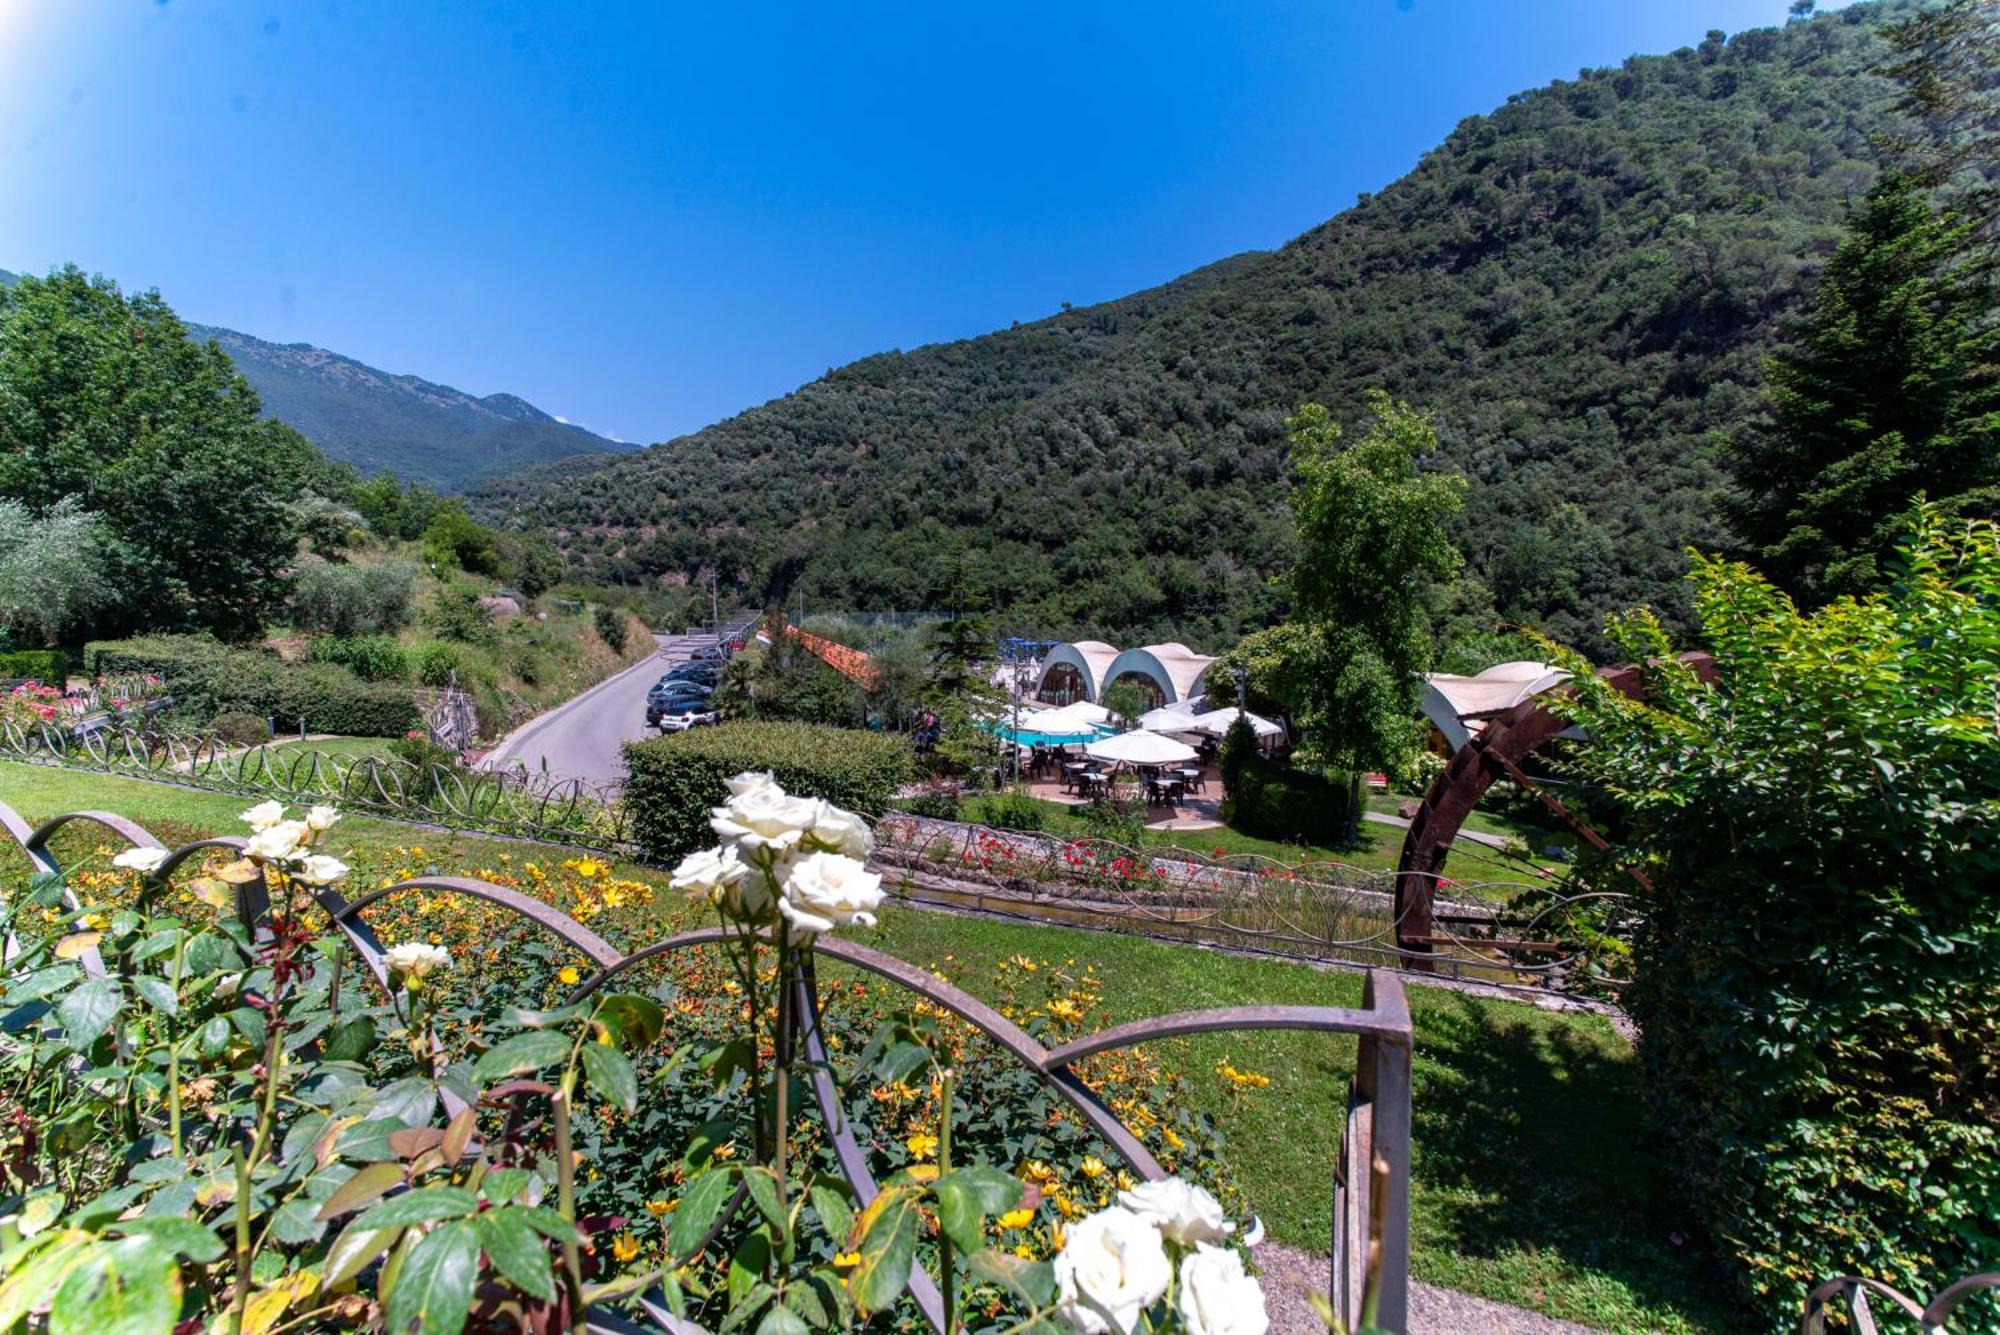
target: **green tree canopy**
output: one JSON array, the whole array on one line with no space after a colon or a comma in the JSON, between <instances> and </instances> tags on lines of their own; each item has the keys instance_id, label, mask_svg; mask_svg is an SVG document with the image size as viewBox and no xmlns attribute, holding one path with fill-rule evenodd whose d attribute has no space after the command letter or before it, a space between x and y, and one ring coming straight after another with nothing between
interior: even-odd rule
<instances>
[{"instance_id":1,"label":"green tree canopy","mask_svg":"<svg viewBox=\"0 0 2000 1335\"><path fill-rule=\"evenodd\" d=\"M1292 578L1297 635L1283 638L1295 660L1273 679L1296 683L1292 704L1308 757L1334 769L1404 771L1421 743L1417 712L1422 673L1432 658L1427 609L1432 584L1455 575L1461 562L1446 527L1460 513L1465 482L1455 474L1420 472L1418 462L1436 448L1435 430L1423 415L1379 390L1365 396L1372 420L1361 439L1343 448L1338 427L1324 407L1307 403L1290 421L1297 477L1293 497L1301 556Z\"/></svg>"},{"instance_id":2,"label":"green tree canopy","mask_svg":"<svg viewBox=\"0 0 2000 1335\"><path fill-rule=\"evenodd\" d=\"M202 628L232 639L254 634L283 598L283 573L296 551L296 520L289 506L327 470L312 446L289 427L259 418L259 398L216 346L196 344L157 292L125 297L115 285L70 266L0 292L0 494L45 513L69 495L104 520L116 602L100 614L95 629Z\"/></svg>"},{"instance_id":3,"label":"green tree canopy","mask_svg":"<svg viewBox=\"0 0 2000 1335\"><path fill-rule=\"evenodd\" d=\"M1991 515L2000 496L2000 342L1991 283L1953 263L1970 237L1972 224L1935 209L1910 179L1888 175L1867 193L1815 292L1795 345L1769 362L1769 417L1731 442L1726 458L1737 488L1724 502L1734 528L1766 574L1808 603L1876 587L1908 503L1921 493L1959 513Z\"/></svg>"}]
</instances>

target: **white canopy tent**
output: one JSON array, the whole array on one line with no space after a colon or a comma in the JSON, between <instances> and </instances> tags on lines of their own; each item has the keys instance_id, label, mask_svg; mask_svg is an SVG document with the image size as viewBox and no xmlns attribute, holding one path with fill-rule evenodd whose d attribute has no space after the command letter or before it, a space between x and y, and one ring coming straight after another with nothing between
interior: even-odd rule
<instances>
[{"instance_id":1,"label":"white canopy tent","mask_svg":"<svg viewBox=\"0 0 2000 1335\"><path fill-rule=\"evenodd\" d=\"M1245 713L1234 707L1203 713L1193 718L1186 730L1220 738L1226 735L1241 713L1246 718L1257 738L1261 740L1282 735L1284 730L1281 725L1253 713Z\"/></svg>"},{"instance_id":2,"label":"white canopy tent","mask_svg":"<svg viewBox=\"0 0 2000 1335\"><path fill-rule=\"evenodd\" d=\"M1085 748L1086 754L1095 759L1117 763L1148 766L1184 764L1196 759L1196 751L1185 744L1154 732L1136 730L1104 738L1088 744Z\"/></svg>"}]
</instances>

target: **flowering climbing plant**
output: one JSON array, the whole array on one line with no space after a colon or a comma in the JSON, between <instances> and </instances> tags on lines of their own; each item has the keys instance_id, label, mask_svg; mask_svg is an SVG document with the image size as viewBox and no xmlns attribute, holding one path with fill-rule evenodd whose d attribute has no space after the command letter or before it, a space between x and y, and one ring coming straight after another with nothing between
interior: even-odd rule
<instances>
[{"instance_id":1,"label":"flowering climbing plant","mask_svg":"<svg viewBox=\"0 0 2000 1335\"><path fill-rule=\"evenodd\" d=\"M0 1129L0 1331L30 1319L58 1335L268 1335L303 1327L452 1335L470 1329L579 1330L594 1311L621 1306L756 1335L939 1323L949 1332L1263 1335L1263 1297L1243 1264L1240 1197L1211 1174L1219 1145L1210 1126L1172 1101L1174 1080L1137 1052L1084 1059L1076 1071L1171 1172L1205 1168L1216 1192L1183 1177L1144 1183L1116 1164L1035 1073L988 1059L986 1041L932 1001L890 1011L858 982L818 978L828 937L872 927L884 897L865 821L746 773L710 815L717 842L676 866L663 894L596 859L502 855L480 878L526 891L607 933L712 920L714 945L648 977L503 936L489 901L437 892L425 848L403 846L380 877L335 852L340 812L263 802L245 812L240 848L110 850L6 897L4 926L17 945L0 979L0 1089L13 1120ZM1003 1014L1050 1046L1079 1035L1101 1011L1101 988L1088 968L1019 956L996 974ZM371 888L390 897L366 910L381 947L339 934L343 904ZM879 1180L858 1190L835 1140L856 1132ZM813 1086L836 1080L855 1114L828 1117Z\"/></svg>"}]
</instances>

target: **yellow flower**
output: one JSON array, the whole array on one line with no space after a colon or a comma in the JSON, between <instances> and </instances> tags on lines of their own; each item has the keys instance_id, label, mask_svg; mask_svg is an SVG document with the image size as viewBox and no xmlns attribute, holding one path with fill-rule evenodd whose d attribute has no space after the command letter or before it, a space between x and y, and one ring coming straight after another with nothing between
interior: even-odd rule
<instances>
[{"instance_id":1,"label":"yellow flower","mask_svg":"<svg viewBox=\"0 0 2000 1335\"><path fill-rule=\"evenodd\" d=\"M613 1240L613 1253L616 1260L621 1263L626 1263L635 1259L642 1248L638 1239L629 1233L621 1233Z\"/></svg>"},{"instance_id":2,"label":"yellow flower","mask_svg":"<svg viewBox=\"0 0 2000 1335\"><path fill-rule=\"evenodd\" d=\"M906 1146L913 1157L919 1159L928 1159L936 1154L939 1144L938 1136L921 1131L911 1135L906 1141Z\"/></svg>"},{"instance_id":3,"label":"yellow flower","mask_svg":"<svg viewBox=\"0 0 2000 1335\"><path fill-rule=\"evenodd\" d=\"M558 976L561 983L565 985L575 985L580 982L580 974L575 966L564 966L560 971Z\"/></svg>"},{"instance_id":4,"label":"yellow flower","mask_svg":"<svg viewBox=\"0 0 2000 1335\"><path fill-rule=\"evenodd\" d=\"M997 1221L1002 1229L1020 1229L1031 1223L1035 1217L1035 1211L1024 1208L1019 1208L1000 1214Z\"/></svg>"},{"instance_id":5,"label":"yellow flower","mask_svg":"<svg viewBox=\"0 0 2000 1335\"><path fill-rule=\"evenodd\" d=\"M1084 1017L1084 1010L1074 1001L1063 997L1047 1002L1046 1011L1052 1018L1069 1023L1079 1023Z\"/></svg>"},{"instance_id":6,"label":"yellow flower","mask_svg":"<svg viewBox=\"0 0 2000 1335\"><path fill-rule=\"evenodd\" d=\"M1162 1134L1168 1145L1175 1150L1179 1150L1185 1148L1185 1141L1169 1126L1161 1126Z\"/></svg>"},{"instance_id":7,"label":"yellow flower","mask_svg":"<svg viewBox=\"0 0 2000 1335\"><path fill-rule=\"evenodd\" d=\"M835 1257L833 1263L837 1269L848 1269L858 1266L861 1262L861 1256L859 1251L853 1252L839 1252Z\"/></svg>"},{"instance_id":8,"label":"yellow flower","mask_svg":"<svg viewBox=\"0 0 2000 1335\"><path fill-rule=\"evenodd\" d=\"M717 1147L713 1152L713 1157L726 1160L735 1157L737 1149L733 1141Z\"/></svg>"},{"instance_id":9,"label":"yellow flower","mask_svg":"<svg viewBox=\"0 0 2000 1335\"><path fill-rule=\"evenodd\" d=\"M1079 1166L1081 1172L1087 1177L1094 1179L1102 1176L1107 1170L1106 1166L1101 1160L1094 1156L1087 1156Z\"/></svg>"},{"instance_id":10,"label":"yellow flower","mask_svg":"<svg viewBox=\"0 0 2000 1335\"><path fill-rule=\"evenodd\" d=\"M657 1199L646 1202L645 1208L649 1214L656 1218L660 1218L673 1211L674 1203Z\"/></svg>"}]
</instances>

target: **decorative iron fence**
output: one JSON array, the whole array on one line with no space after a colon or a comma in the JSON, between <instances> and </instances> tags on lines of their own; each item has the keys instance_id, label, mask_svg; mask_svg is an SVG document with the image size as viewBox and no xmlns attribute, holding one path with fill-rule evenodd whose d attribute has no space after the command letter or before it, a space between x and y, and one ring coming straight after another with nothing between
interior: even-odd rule
<instances>
[{"instance_id":1,"label":"decorative iron fence","mask_svg":"<svg viewBox=\"0 0 2000 1335\"><path fill-rule=\"evenodd\" d=\"M1365 1294L1375 1300L1375 1328L1396 1333L1407 1329L1412 1026L1401 980L1387 969L1370 972L1360 1007L1252 1006L1185 1012L1135 1021L1049 1047L991 1006L930 972L867 947L829 937L817 943L816 956L874 975L964 1022L1066 1104L1141 1180L1158 1181L1166 1175L1143 1141L1080 1077L1077 1065L1092 1056L1174 1037L1222 1031L1281 1029L1357 1037L1357 1056L1331 1197L1332 1305L1352 1327L1359 1325ZM465 877L423 876L379 888L350 901L328 886L311 891L317 907L344 938L374 986L389 994L390 978L381 941L369 923L370 914L397 896L475 900L499 908L533 931L553 938L594 968L575 985L567 1003L581 1002L646 962L723 942L728 930L714 927L675 935L627 952L547 903L508 888ZM825 1041L821 995L815 971L808 966L796 980L787 1035L807 1057L810 1093L844 1177L864 1212L879 1194L869 1151L854 1136L858 1120L843 1106ZM204 840L170 851L141 826L107 812L87 811L57 816L32 829L10 806L0 802L0 824L41 876L63 872L49 844L54 833L73 822L92 823L132 846L166 853L145 884L154 896L170 891L177 875L200 873L204 850L242 851L246 841L231 837ZM236 886L235 913L253 940L273 925L262 875ZM909 1290L934 1331L945 1327L940 1294L928 1275L913 1263ZM672 1316L658 1290L640 1299L636 1308L657 1328L688 1335L700 1329ZM69 954L90 975L104 977L108 965L87 942ZM447 1118L456 1118L468 1105L442 1081L437 1089ZM595 1329L620 1332L638 1327L614 1313L591 1318ZM724 1220L749 1206L741 1190L725 1208ZM80 914L83 905L65 889L69 909ZM10 935L6 959L16 954Z\"/></svg>"},{"instance_id":2,"label":"decorative iron fence","mask_svg":"<svg viewBox=\"0 0 2000 1335\"><path fill-rule=\"evenodd\" d=\"M532 773L524 767L489 771L442 764L416 765L385 757L341 757L300 744L238 747L212 736L186 736L147 727L113 727L81 734L55 723L0 726L0 758L165 781L195 788L305 802L332 802L361 811L438 825L602 848L620 847L628 842L624 811L610 788L583 780Z\"/></svg>"},{"instance_id":3,"label":"decorative iron fence","mask_svg":"<svg viewBox=\"0 0 2000 1335\"><path fill-rule=\"evenodd\" d=\"M1143 849L1100 838L1068 839L892 814L876 822L878 869L902 874L901 893L914 901L1314 960L1415 970L1506 988L1605 996L1623 985L1625 896L1604 893L1564 894L1554 881L1436 879L1426 951L1412 950L1398 924L1395 873L1328 860L1284 861L1260 854Z\"/></svg>"}]
</instances>

